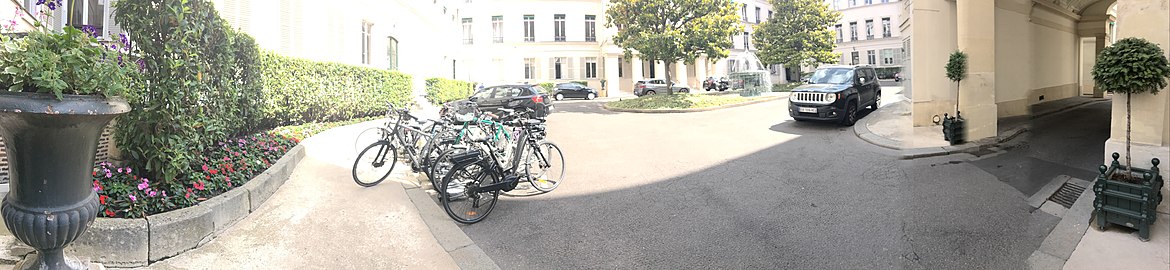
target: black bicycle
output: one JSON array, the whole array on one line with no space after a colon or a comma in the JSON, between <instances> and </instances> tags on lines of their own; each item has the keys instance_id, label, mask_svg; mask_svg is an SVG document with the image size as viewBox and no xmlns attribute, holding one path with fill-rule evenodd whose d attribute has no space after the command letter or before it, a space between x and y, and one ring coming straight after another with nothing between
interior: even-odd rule
<instances>
[{"instance_id":1,"label":"black bicycle","mask_svg":"<svg viewBox=\"0 0 1170 270\"><path fill-rule=\"evenodd\" d=\"M429 168L443 150L451 144L450 127L438 121L430 120L423 120L421 125L418 118L412 115L405 109L395 109L393 105L389 105L391 113L399 115L390 129L383 128L379 133L380 139L372 143L359 152L351 171L354 181L359 185L366 187L374 186L386 179L392 171L398 159L398 148L404 149L412 170L416 172L421 171L428 174L430 178L434 179Z\"/></svg>"},{"instance_id":2,"label":"black bicycle","mask_svg":"<svg viewBox=\"0 0 1170 270\"><path fill-rule=\"evenodd\" d=\"M481 221L492 212L501 192L513 191L521 181L541 181L550 182L550 177L542 176L555 166L558 173L555 183L559 183L564 174L564 161L559 148L551 142L537 140L532 134L543 134L543 120L516 116L515 119L503 122L509 126L518 127L511 151L497 151L497 146L486 137L470 138L476 147L471 148L450 156L451 168L444 178L440 186L440 201L449 216L460 223L471 224ZM541 170L533 170L528 162L520 162L530 155ZM550 190L556 186L544 185ZM545 171L534 175L534 171ZM511 110L503 109L508 114Z\"/></svg>"}]
</instances>

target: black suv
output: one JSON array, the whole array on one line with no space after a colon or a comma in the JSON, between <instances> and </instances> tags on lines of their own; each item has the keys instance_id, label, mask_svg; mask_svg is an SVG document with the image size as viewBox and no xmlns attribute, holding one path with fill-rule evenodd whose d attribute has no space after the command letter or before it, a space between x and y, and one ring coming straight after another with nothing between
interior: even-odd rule
<instances>
[{"instance_id":1,"label":"black suv","mask_svg":"<svg viewBox=\"0 0 1170 270\"><path fill-rule=\"evenodd\" d=\"M856 122L858 109L864 107L871 107L874 111L879 107L881 96L881 89L878 83L875 70L869 66L826 66L817 69L803 86L793 89L789 99L789 115L798 121L810 120L831 121L836 121L846 126L851 126Z\"/></svg>"}]
</instances>

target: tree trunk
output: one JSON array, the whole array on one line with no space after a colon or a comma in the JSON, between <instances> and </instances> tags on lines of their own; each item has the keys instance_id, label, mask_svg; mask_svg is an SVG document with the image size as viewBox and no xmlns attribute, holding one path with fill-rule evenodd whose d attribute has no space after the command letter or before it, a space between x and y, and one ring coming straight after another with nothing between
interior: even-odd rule
<instances>
[{"instance_id":1,"label":"tree trunk","mask_svg":"<svg viewBox=\"0 0 1170 270\"><path fill-rule=\"evenodd\" d=\"M959 115L959 102L960 94L961 80L957 81L956 82L956 116L954 117L958 117Z\"/></svg>"},{"instance_id":2,"label":"tree trunk","mask_svg":"<svg viewBox=\"0 0 1170 270\"><path fill-rule=\"evenodd\" d=\"M1127 92L1126 99L1126 151L1125 149L1126 154L1125 158L1127 170L1126 171L1126 177L1132 177L1131 150L1131 102L1132 94Z\"/></svg>"},{"instance_id":3,"label":"tree trunk","mask_svg":"<svg viewBox=\"0 0 1170 270\"><path fill-rule=\"evenodd\" d=\"M667 86L667 93L672 95L674 94L672 76L671 77L672 71L671 67L673 63L668 63L668 60L663 60L662 62L664 66L666 84Z\"/></svg>"}]
</instances>

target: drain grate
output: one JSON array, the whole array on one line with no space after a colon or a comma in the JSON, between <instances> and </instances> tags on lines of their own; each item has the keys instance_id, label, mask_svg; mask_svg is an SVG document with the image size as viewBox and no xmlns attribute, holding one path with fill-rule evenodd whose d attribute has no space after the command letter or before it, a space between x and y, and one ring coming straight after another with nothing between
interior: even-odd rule
<instances>
[{"instance_id":1,"label":"drain grate","mask_svg":"<svg viewBox=\"0 0 1170 270\"><path fill-rule=\"evenodd\" d=\"M1087 188L1070 182L1065 182L1057 191L1048 198L1048 201L1056 202L1066 208L1070 208L1085 190Z\"/></svg>"}]
</instances>

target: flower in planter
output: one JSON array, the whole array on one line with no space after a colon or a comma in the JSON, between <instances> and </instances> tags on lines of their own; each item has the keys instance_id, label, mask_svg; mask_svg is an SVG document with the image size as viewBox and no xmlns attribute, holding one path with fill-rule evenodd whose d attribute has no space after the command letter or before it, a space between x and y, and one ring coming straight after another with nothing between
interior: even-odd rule
<instances>
[{"instance_id":1,"label":"flower in planter","mask_svg":"<svg viewBox=\"0 0 1170 270\"><path fill-rule=\"evenodd\" d=\"M93 188L95 192L98 191L102 191L103 189L99 181L95 180L93 182Z\"/></svg>"},{"instance_id":2,"label":"flower in planter","mask_svg":"<svg viewBox=\"0 0 1170 270\"><path fill-rule=\"evenodd\" d=\"M101 195L100 197L99 195L99 200L100 204L104 205L108 203L106 202L109 196L105 195Z\"/></svg>"},{"instance_id":3,"label":"flower in planter","mask_svg":"<svg viewBox=\"0 0 1170 270\"><path fill-rule=\"evenodd\" d=\"M130 201L135 202L137 201L137 197L133 194L129 194L128 197L132 200Z\"/></svg>"},{"instance_id":4,"label":"flower in planter","mask_svg":"<svg viewBox=\"0 0 1170 270\"><path fill-rule=\"evenodd\" d=\"M104 212L107 218L108 217L115 217L115 212L109 209L106 209Z\"/></svg>"},{"instance_id":5,"label":"flower in planter","mask_svg":"<svg viewBox=\"0 0 1170 270\"><path fill-rule=\"evenodd\" d=\"M194 183L193 187L197 190L203 191L204 189L205 191L205 184L201 181L197 181L199 182Z\"/></svg>"}]
</instances>

